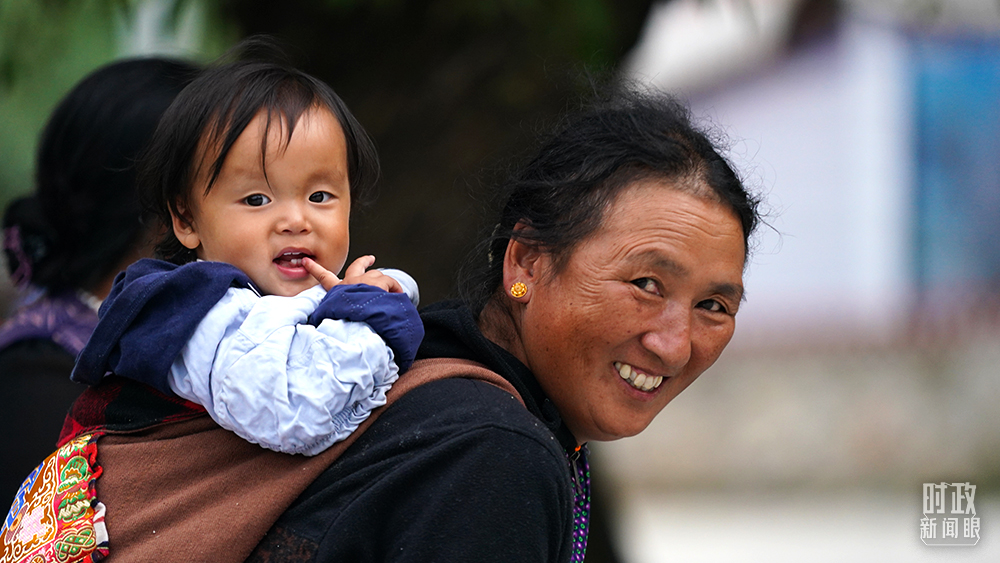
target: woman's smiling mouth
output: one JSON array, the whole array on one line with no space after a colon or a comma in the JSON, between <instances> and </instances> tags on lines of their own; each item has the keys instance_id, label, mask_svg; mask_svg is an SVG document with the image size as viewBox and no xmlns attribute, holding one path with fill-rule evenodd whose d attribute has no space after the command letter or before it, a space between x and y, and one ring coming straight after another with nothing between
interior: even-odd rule
<instances>
[{"instance_id":1,"label":"woman's smiling mouth","mask_svg":"<svg viewBox=\"0 0 1000 563\"><path fill-rule=\"evenodd\" d=\"M649 392L659 387L663 380L663 376L658 376L648 375L640 372L628 364L620 362L615 362L614 366L623 380L627 381L632 387L638 390Z\"/></svg>"}]
</instances>

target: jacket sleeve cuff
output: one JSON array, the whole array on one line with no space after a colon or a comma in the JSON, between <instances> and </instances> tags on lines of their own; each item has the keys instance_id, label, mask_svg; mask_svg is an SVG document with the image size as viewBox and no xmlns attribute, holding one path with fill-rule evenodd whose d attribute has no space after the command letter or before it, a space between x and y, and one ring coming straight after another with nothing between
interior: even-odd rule
<instances>
[{"instance_id":1,"label":"jacket sleeve cuff","mask_svg":"<svg viewBox=\"0 0 1000 563\"><path fill-rule=\"evenodd\" d=\"M390 293L376 287L364 284L342 284L333 287L325 296L309 319L309 323L318 326L322 320L328 318L367 323L385 341L395 354L395 361L402 374L412 363L424 334L423 326L416 308L405 293Z\"/></svg>"}]
</instances>

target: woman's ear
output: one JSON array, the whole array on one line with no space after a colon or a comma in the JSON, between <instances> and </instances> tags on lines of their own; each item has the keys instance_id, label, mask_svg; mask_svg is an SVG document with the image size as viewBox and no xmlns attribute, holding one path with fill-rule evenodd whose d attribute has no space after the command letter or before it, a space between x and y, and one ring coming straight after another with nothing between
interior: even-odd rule
<instances>
[{"instance_id":1,"label":"woman's ear","mask_svg":"<svg viewBox=\"0 0 1000 563\"><path fill-rule=\"evenodd\" d=\"M540 282L547 271L550 259L548 253L541 251L537 246L518 241L513 237L508 243L504 257L503 276L503 281L507 296L515 301L525 303L531 299L531 289ZM514 228L515 233L520 230L531 228L520 222Z\"/></svg>"},{"instance_id":2,"label":"woman's ear","mask_svg":"<svg viewBox=\"0 0 1000 563\"><path fill-rule=\"evenodd\" d=\"M187 248L193 250L197 249L200 245L200 238L197 232L192 215L186 205L181 201L177 201L175 205L176 210L171 210L172 227L175 236L182 245Z\"/></svg>"}]
</instances>

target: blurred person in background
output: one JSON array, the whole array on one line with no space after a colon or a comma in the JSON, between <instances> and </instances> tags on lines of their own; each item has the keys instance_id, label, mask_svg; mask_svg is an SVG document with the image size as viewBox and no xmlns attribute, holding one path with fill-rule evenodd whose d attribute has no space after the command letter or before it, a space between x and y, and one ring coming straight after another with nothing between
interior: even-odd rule
<instances>
[{"instance_id":1,"label":"blurred person in background","mask_svg":"<svg viewBox=\"0 0 1000 563\"><path fill-rule=\"evenodd\" d=\"M25 476L54 446L70 403L86 388L68 380L75 360L97 322L97 310L109 290L115 275L133 261L152 254L152 235L143 224L134 188L134 163L170 102L199 72L191 63L150 57L114 62L88 75L58 104L41 135L36 164L36 192L11 202L3 217L4 250L10 277L22 295L10 318L0 328L0 380L7 402L0 417L0 425L9 430L0 441L5 461L0 466L0 498L11 499Z\"/></svg>"}]
</instances>

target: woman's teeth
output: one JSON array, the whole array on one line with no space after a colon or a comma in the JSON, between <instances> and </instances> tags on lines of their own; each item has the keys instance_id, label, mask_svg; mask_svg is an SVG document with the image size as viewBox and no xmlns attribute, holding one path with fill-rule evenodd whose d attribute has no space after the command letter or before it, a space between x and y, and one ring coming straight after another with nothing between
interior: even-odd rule
<instances>
[{"instance_id":1,"label":"woman's teeth","mask_svg":"<svg viewBox=\"0 0 1000 563\"><path fill-rule=\"evenodd\" d=\"M663 376L653 376L640 373L634 370L630 365L615 361L614 365L623 379L630 383L631 386L642 391L650 391L659 387L663 380Z\"/></svg>"}]
</instances>

